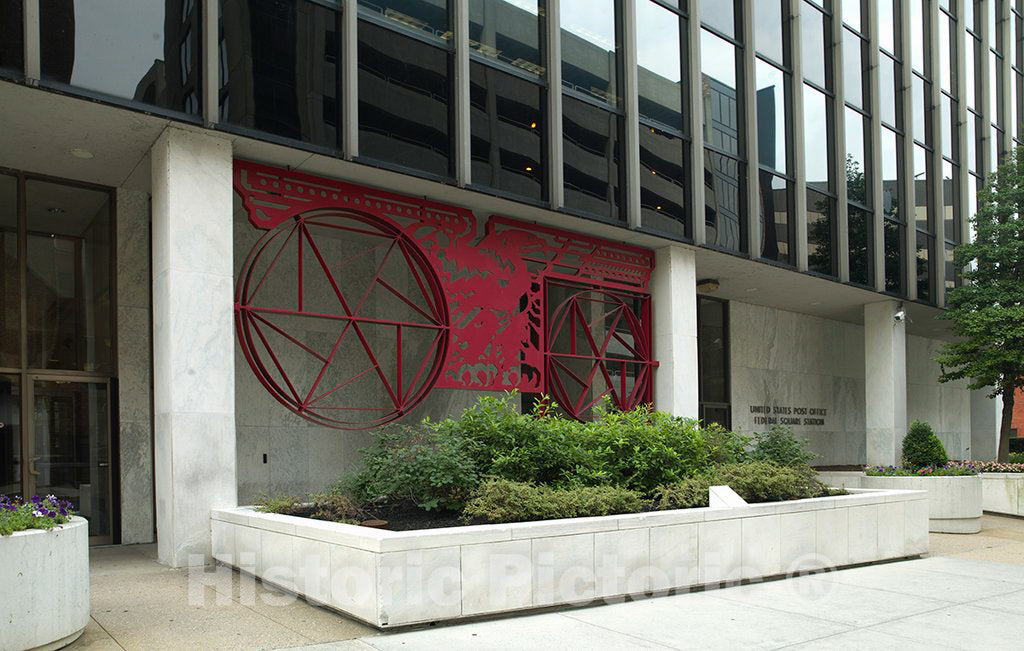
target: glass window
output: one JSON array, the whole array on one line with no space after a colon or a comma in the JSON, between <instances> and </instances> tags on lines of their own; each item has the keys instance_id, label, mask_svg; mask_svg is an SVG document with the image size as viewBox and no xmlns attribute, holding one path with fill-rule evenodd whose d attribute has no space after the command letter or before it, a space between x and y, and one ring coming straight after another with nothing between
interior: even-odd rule
<instances>
[{"instance_id":1,"label":"glass window","mask_svg":"<svg viewBox=\"0 0 1024 651\"><path fill-rule=\"evenodd\" d=\"M910 0L910 50L912 69L921 72L924 70L924 53L926 48L924 26L924 15L922 7L923 0Z\"/></svg>"},{"instance_id":2,"label":"glass window","mask_svg":"<svg viewBox=\"0 0 1024 651\"><path fill-rule=\"evenodd\" d=\"M955 264L955 246L948 243L944 247L944 261L945 273L944 275L946 292L951 291L961 284L960 271Z\"/></svg>"},{"instance_id":3,"label":"glass window","mask_svg":"<svg viewBox=\"0 0 1024 651\"><path fill-rule=\"evenodd\" d=\"M563 85L614 106L619 104L619 94L617 76L617 53L619 48L618 35L616 28L616 3L612 0L562 0L560 4L562 63Z\"/></svg>"},{"instance_id":4,"label":"glass window","mask_svg":"<svg viewBox=\"0 0 1024 651\"><path fill-rule=\"evenodd\" d=\"M830 79L826 78L827 62L831 59L830 54L826 49L826 44L832 39L826 40L826 35L830 33L829 20L827 15L805 4L801 7L802 11L800 30L801 36L801 60L804 78L822 88L830 90Z\"/></svg>"},{"instance_id":5,"label":"glass window","mask_svg":"<svg viewBox=\"0 0 1024 651\"><path fill-rule=\"evenodd\" d=\"M734 0L715 0L710 2L701 2L699 8L701 22L728 36L735 38L737 31L737 19Z\"/></svg>"},{"instance_id":6,"label":"glass window","mask_svg":"<svg viewBox=\"0 0 1024 651\"><path fill-rule=\"evenodd\" d=\"M191 13L182 20L173 15L165 19L165 7L170 3L156 2L139 2L125 3L118 0L94 0L88 3L46 1L40 3L40 61L43 80L73 86L120 99L136 101L171 111L198 114L201 91L199 57L191 55L200 51L198 40L200 31L198 2L193 4Z\"/></svg>"},{"instance_id":7,"label":"glass window","mask_svg":"<svg viewBox=\"0 0 1024 651\"><path fill-rule=\"evenodd\" d=\"M956 160L958 156L958 138L956 118L956 103L952 101L948 95L942 94L940 98L941 142L941 152L943 156Z\"/></svg>"},{"instance_id":8,"label":"glass window","mask_svg":"<svg viewBox=\"0 0 1024 651\"><path fill-rule=\"evenodd\" d=\"M407 28L425 32L446 40L450 39L450 15L447 0L358 0L358 4L365 8Z\"/></svg>"},{"instance_id":9,"label":"glass window","mask_svg":"<svg viewBox=\"0 0 1024 651\"><path fill-rule=\"evenodd\" d=\"M682 106L682 75L680 45L680 19L676 14L649 0L640 0L637 5L637 31L644 36L639 39L637 45L639 113L643 116L679 130L684 128Z\"/></svg>"},{"instance_id":10,"label":"glass window","mask_svg":"<svg viewBox=\"0 0 1024 651\"><path fill-rule=\"evenodd\" d=\"M754 42L757 52L766 57L780 64L784 64L784 46L785 40L783 27L786 14L783 7L783 3L778 0L762 0L752 3L753 14L752 19Z\"/></svg>"},{"instance_id":11,"label":"glass window","mask_svg":"<svg viewBox=\"0 0 1024 651\"><path fill-rule=\"evenodd\" d=\"M570 97L563 97L563 137L565 200L566 208L612 219L620 219L620 162L620 117L614 113Z\"/></svg>"},{"instance_id":12,"label":"glass window","mask_svg":"<svg viewBox=\"0 0 1024 651\"><path fill-rule=\"evenodd\" d=\"M704 96L704 142L721 150L733 154L739 154L740 132L736 67L736 49L733 45L705 30L701 30L701 67L705 83Z\"/></svg>"},{"instance_id":13,"label":"glass window","mask_svg":"<svg viewBox=\"0 0 1024 651\"><path fill-rule=\"evenodd\" d=\"M981 118L968 111L967 123L966 148L966 155L968 170L975 173L978 172L980 163L979 156L979 142L982 133L981 122Z\"/></svg>"},{"instance_id":14,"label":"glass window","mask_svg":"<svg viewBox=\"0 0 1024 651\"><path fill-rule=\"evenodd\" d=\"M959 228L960 224L957 197L959 193L959 174L960 168L947 161L942 161L943 222L945 239L951 242L960 242Z\"/></svg>"},{"instance_id":15,"label":"glass window","mask_svg":"<svg viewBox=\"0 0 1024 651\"><path fill-rule=\"evenodd\" d=\"M23 2L19 0L5 0L0 3L0 25L3 31L3 38L0 38L0 70L22 73L24 66L24 38L23 15Z\"/></svg>"},{"instance_id":16,"label":"glass window","mask_svg":"<svg viewBox=\"0 0 1024 651\"><path fill-rule=\"evenodd\" d=\"M865 140L865 134L869 128L868 120L855 110L847 106L845 116L846 164L847 199L867 205L870 201L869 178Z\"/></svg>"},{"instance_id":17,"label":"glass window","mask_svg":"<svg viewBox=\"0 0 1024 651\"><path fill-rule=\"evenodd\" d=\"M359 26L359 133L360 155L366 157L441 176L451 176L450 57L448 51L361 20Z\"/></svg>"},{"instance_id":18,"label":"glass window","mask_svg":"<svg viewBox=\"0 0 1024 651\"><path fill-rule=\"evenodd\" d=\"M965 53L965 81L964 90L966 97L967 107L973 109L977 109L977 105L976 64L976 50L980 44L968 34L966 41Z\"/></svg>"},{"instance_id":19,"label":"glass window","mask_svg":"<svg viewBox=\"0 0 1024 651\"><path fill-rule=\"evenodd\" d=\"M763 170L759 172L761 199L760 203L762 226L762 243L761 254L762 258L789 264L793 263L791 258L792 220L790 219L791 185L787 180Z\"/></svg>"},{"instance_id":20,"label":"glass window","mask_svg":"<svg viewBox=\"0 0 1024 651\"><path fill-rule=\"evenodd\" d=\"M900 189L899 158L899 144L900 140L896 133L886 128L881 128L880 146L882 195L882 208L886 218L904 220L899 204Z\"/></svg>"},{"instance_id":21,"label":"glass window","mask_svg":"<svg viewBox=\"0 0 1024 651\"><path fill-rule=\"evenodd\" d=\"M954 52L955 44L955 22L945 14L940 12L939 17L939 66L940 88L949 92L955 92L954 85L954 71L952 62L957 60Z\"/></svg>"},{"instance_id":22,"label":"glass window","mask_svg":"<svg viewBox=\"0 0 1024 651\"><path fill-rule=\"evenodd\" d=\"M537 0L469 0L469 32L470 46L477 53L487 57L498 59L538 75L543 75L545 62L541 59L541 45L544 41L543 1Z\"/></svg>"},{"instance_id":23,"label":"glass window","mask_svg":"<svg viewBox=\"0 0 1024 651\"><path fill-rule=\"evenodd\" d=\"M224 122L306 142L329 148L340 148L341 72L340 13L311 2L280 0L226 0L221 7L222 38L221 42L220 119Z\"/></svg>"},{"instance_id":24,"label":"glass window","mask_svg":"<svg viewBox=\"0 0 1024 651\"><path fill-rule=\"evenodd\" d=\"M22 421L20 379L19 375L0 374L0 423L3 423L3 437L0 446L0 495L14 496L23 494L22 463L23 458L21 425Z\"/></svg>"},{"instance_id":25,"label":"glass window","mask_svg":"<svg viewBox=\"0 0 1024 651\"><path fill-rule=\"evenodd\" d=\"M831 179L831 153L834 149L831 133L828 105L829 101L823 93L805 84L803 96L804 110L804 137L807 186L818 191L830 192L832 188Z\"/></svg>"},{"instance_id":26,"label":"glass window","mask_svg":"<svg viewBox=\"0 0 1024 651\"><path fill-rule=\"evenodd\" d=\"M866 53L865 46L860 37L847 29L843 29L843 48L844 92L846 102L860 108L864 108L864 64L866 60Z\"/></svg>"},{"instance_id":27,"label":"glass window","mask_svg":"<svg viewBox=\"0 0 1024 651\"><path fill-rule=\"evenodd\" d=\"M540 86L513 75L501 72L490 66L471 61L470 69L472 183L478 184L540 201L545 197L545 177L542 163L544 146L543 107L543 93Z\"/></svg>"},{"instance_id":28,"label":"glass window","mask_svg":"<svg viewBox=\"0 0 1024 651\"><path fill-rule=\"evenodd\" d=\"M884 220L884 257L885 279L885 291L900 294L904 294L903 282L904 272L903 255L906 226L890 220Z\"/></svg>"},{"instance_id":29,"label":"glass window","mask_svg":"<svg viewBox=\"0 0 1024 651\"><path fill-rule=\"evenodd\" d=\"M639 130L641 197L641 218L643 227L688 237L690 233L686 207L686 175L685 146L682 140L661 130L641 125Z\"/></svg>"},{"instance_id":30,"label":"glass window","mask_svg":"<svg viewBox=\"0 0 1024 651\"><path fill-rule=\"evenodd\" d=\"M851 282L867 286L872 284L872 267L873 261L871 242L872 238L871 213L853 205L848 205L849 270Z\"/></svg>"},{"instance_id":31,"label":"glass window","mask_svg":"<svg viewBox=\"0 0 1024 651\"><path fill-rule=\"evenodd\" d=\"M835 275L835 269L833 253L834 243L833 198L807 187L807 226L808 248L808 270L827 275Z\"/></svg>"},{"instance_id":32,"label":"glass window","mask_svg":"<svg viewBox=\"0 0 1024 651\"><path fill-rule=\"evenodd\" d=\"M787 117L786 79L782 71L770 64L757 59L755 63L756 83L756 99L758 146L758 156L760 165L785 173L787 169L787 131L786 127Z\"/></svg>"},{"instance_id":33,"label":"glass window","mask_svg":"<svg viewBox=\"0 0 1024 651\"><path fill-rule=\"evenodd\" d=\"M858 31L861 31L861 3L854 1L847 1L842 3L842 18L843 22Z\"/></svg>"},{"instance_id":34,"label":"glass window","mask_svg":"<svg viewBox=\"0 0 1024 651\"><path fill-rule=\"evenodd\" d=\"M730 157L705 149L705 162L704 179L706 240L708 244L736 251L745 251L746 234L742 225L743 207L741 203L743 176L742 166L740 162Z\"/></svg>"},{"instance_id":35,"label":"glass window","mask_svg":"<svg viewBox=\"0 0 1024 651\"><path fill-rule=\"evenodd\" d=\"M993 123L1002 124L1002 108L999 103L999 99L1002 95L1002 90L1001 75L997 74L999 58L994 53L989 52L989 81L990 97L989 112Z\"/></svg>"},{"instance_id":36,"label":"glass window","mask_svg":"<svg viewBox=\"0 0 1024 651\"><path fill-rule=\"evenodd\" d=\"M726 321L727 303L703 297L698 297L699 386L700 401L714 403L729 403L728 376L729 363L727 343L728 331Z\"/></svg>"},{"instance_id":37,"label":"glass window","mask_svg":"<svg viewBox=\"0 0 1024 651\"><path fill-rule=\"evenodd\" d=\"M26 183L27 271L32 283L32 291L27 292L28 364L31 368L73 370L107 373L113 372L111 300L111 245L112 223L110 193L29 179Z\"/></svg>"},{"instance_id":38,"label":"glass window","mask_svg":"<svg viewBox=\"0 0 1024 651\"><path fill-rule=\"evenodd\" d=\"M916 257L917 299L921 301L928 302L932 302L932 271L930 262L932 245L932 238L925 233L917 232Z\"/></svg>"},{"instance_id":39,"label":"glass window","mask_svg":"<svg viewBox=\"0 0 1024 651\"><path fill-rule=\"evenodd\" d=\"M931 140L929 127L931 121L927 119L930 115L930 104L926 90L928 85L918 75L912 75L912 99L913 133L914 139L925 144L930 144Z\"/></svg>"},{"instance_id":40,"label":"glass window","mask_svg":"<svg viewBox=\"0 0 1024 651\"><path fill-rule=\"evenodd\" d=\"M931 177L927 164L931 153L916 143L913 147L915 210L915 220L916 228L920 230L931 231L928 218L929 194L929 181Z\"/></svg>"},{"instance_id":41,"label":"glass window","mask_svg":"<svg viewBox=\"0 0 1024 651\"><path fill-rule=\"evenodd\" d=\"M0 366L9 367L21 367L20 346L20 298L18 230L18 203L17 178L7 175L0 175ZM1 415L0 422L4 422Z\"/></svg>"},{"instance_id":42,"label":"glass window","mask_svg":"<svg viewBox=\"0 0 1024 651\"><path fill-rule=\"evenodd\" d=\"M899 126L897 122L898 106L897 64L893 59L883 53L879 55L879 93L880 121L894 127Z\"/></svg>"},{"instance_id":43,"label":"glass window","mask_svg":"<svg viewBox=\"0 0 1024 651\"><path fill-rule=\"evenodd\" d=\"M890 53L898 55L896 51L896 40L897 30L896 15L894 12L894 0L878 0L877 5L878 9L877 13L879 45Z\"/></svg>"}]
</instances>

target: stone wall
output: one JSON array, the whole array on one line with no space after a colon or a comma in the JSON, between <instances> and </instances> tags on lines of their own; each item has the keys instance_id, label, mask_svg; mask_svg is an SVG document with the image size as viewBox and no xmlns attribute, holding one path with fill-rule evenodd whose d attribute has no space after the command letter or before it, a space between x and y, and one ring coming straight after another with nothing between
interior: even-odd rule
<instances>
[{"instance_id":1,"label":"stone wall","mask_svg":"<svg viewBox=\"0 0 1024 651\"><path fill-rule=\"evenodd\" d=\"M928 422L945 446L951 458L971 458L971 396L965 381L961 381L942 384L937 382L942 370L934 360L941 348L943 342L915 336L907 335L907 413L908 423L918 419Z\"/></svg>"},{"instance_id":2,"label":"stone wall","mask_svg":"<svg viewBox=\"0 0 1024 651\"><path fill-rule=\"evenodd\" d=\"M737 302L729 302L732 428L748 433L767 430L772 426L759 418L775 418L791 427L796 434L809 440L811 450L820 456L814 463L821 465L863 464L865 459L865 431L864 408L865 392L864 339L862 326Z\"/></svg>"}]
</instances>

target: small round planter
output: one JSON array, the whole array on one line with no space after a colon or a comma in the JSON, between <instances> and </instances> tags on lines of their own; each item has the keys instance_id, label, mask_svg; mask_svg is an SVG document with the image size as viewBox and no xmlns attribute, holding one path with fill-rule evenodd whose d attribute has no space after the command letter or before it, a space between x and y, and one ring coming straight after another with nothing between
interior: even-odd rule
<instances>
[{"instance_id":1,"label":"small round planter","mask_svg":"<svg viewBox=\"0 0 1024 651\"><path fill-rule=\"evenodd\" d=\"M982 481L980 476L939 476L923 477L877 476L865 475L861 481L861 488L916 490L927 490L929 500L929 532L967 534L978 533L981 529L982 501Z\"/></svg>"},{"instance_id":2,"label":"small round planter","mask_svg":"<svg viewBox=\"0 0 1024 651\"><path fill-rule=\"evenodd\" d=\"M71 522L48 530L27 530L0 537L0 645L1 649L58 649L76 640L84 631L90 616L88 521L75 516Z\"/></svg>"}]
</instances>

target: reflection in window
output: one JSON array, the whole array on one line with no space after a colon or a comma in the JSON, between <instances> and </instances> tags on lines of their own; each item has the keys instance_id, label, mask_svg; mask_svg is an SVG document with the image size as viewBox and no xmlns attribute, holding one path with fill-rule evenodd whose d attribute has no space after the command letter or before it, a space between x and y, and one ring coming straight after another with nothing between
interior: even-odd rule
<instances>
[{"instance_id":1,"label":"reflection in window","mask_svg":"<svg viewBox=\"0 0 1024 651\"><path fill-rule=\"evenodd\" d=\"M126 3L116 0L92 0L88 3L45 0L39 4L40 36L40 63L43 80L73 86L119 99L136 101L171 111L198 114L201 92L198 36L201 32L198 5L180 21L177 13L165 21L165 8L175 5L162 2L138 2Z\"/></svg>"},{"instance_id":2,"label":"reflection in window","mask_svg":"<svg viewBox=\"0 0 1024 651\"><path fill-rule=\"evenodd\" d=\"M538 75L544 75L544 64L541 57L541 45L544 41L543 0L469 0L469 44L474 51L486 57L497 59Z\"/></svg>"},{"instance_id":3,"label":"reflection in window","mask_svg":"<svg viewBox=\"0 0 1024 651\"><path fill-rule=\"evenodd\" d=\"M447 4L447 0L358 0L359 6L384 18L406 28L426 33L440 39L449 40L451 36L450 27L450 14Z\"/></svg>"},{"instance_id":4,"label":"reflection in window","mask_svg":"<svg viewBox=\"0 0 1024 651\"><path fill-rule=\"evenodd\" d=\"M682 92L682 77L680 47L680 20L678 15L649 0L640 0L637 4L637 31L642 35L637 44L637 77L639 109L640 115L677 129L683 129Z\"/></svg>"},{"instance_id":5,"label":"reflection in window","mask_svg":"<svg viewBox=\"0 0 1024 651\"><path fill-rule=\"evenodd\" d=\"M801 8L802 13L800 22L801 44L801 59L804 78L822 88L831 90L831 80L826 78L826 64L831 58L826 50L826 37L830 32L830 23L827 15L805 3Z\"/></svg>"},{"instance_id":6,"label":"reflection in window","mask_svg":"<svg viewBox=\"0 0 1024 651\"><path fill-rule=\"evenodd\" d=\"M955 265L955 249L954 245L947 243L944 247L945 286L946 292L951 291L962 284L960 269Z\"/></svg>"},{"instance_id":7,"label":"reflection in window","mask_svg":"<svg viewBox=\"0 0 1024 651\"><path fill-rule=\"evenodd\" d=\"M758 53L780 64L784 64L784 45L785 41L783 27L785 14L783 3L778 0L761 0L752 4L753 15L752 20L754 43Z\"/></svg>"},{"instance_id":8,"label":"reflection in window","mask_svg":"<svg viewBox=\"0 0 1024 651\"><path fill-rule=\"evenodd\" d=\"M881 131L880 147L882 196L882 209L887 218L903 220L898 199L900 193L899 156L899 151L898 147L899 139L896 133L885 127Z\"/></svg>"},{"instance_id":9,"label":"reflection in window","mask_svg":"<svg viewBox=\"0 0 1024 651\"><path fill-rule=\"evenodd\" d=\"M879 46L892 54L898 54L895 47L897 31L896 15L894 12L894 2L899 0L878 0L877 5L878 9L877 13Z\"/></svg>"},{"instance_id":10,"label":"reflection in window","mask_svg":"<svg viewBox=\"0 0 1024 651\"><path fill-rule=\"evenodd\" d=\"M913 149L915 212L916 229L931 232L930 223L928 217L929 194L931 175L927 162L930 155L921 145L915 143Z\"/></svg>"},{"instance_id":11,"label":"reflection in window","mask_svg":"<svg viewBox=\"0 0 1024 651\"><path fill-rule=\"evenodd\" d=\"M867 286L872 284L872 251L871 242L872 236L871 215L868 211L850 204L848 208L849 271L851 282Z\"/></svg>"},{"instance_id":12,"label":"reflection in window","mask_svg":"<svg viewBox=\"0 0 1024 651\"><path fill-rule=\"evenodd\" d=\"M360 20L359 27L359 133L360 155L366 157L441 176L450 176L451 147L450 106L450 57L447 51Z\"/></svg>"},{"instance_id":13,"label":"reflection in window","mask_svg":"<svg viewBox=\"0 0 1024 651\"><path fill-rule=\"evenodd\" d=\"M901 295L905 293L903 285L904 271L903 257L904 243L906 235L906 225L885 219L884 224L884 249L885 291Z\"/></svg>"},{"instance_id":14,"label":"reflection in window","mask_svg":"<svg viewBox=\"0 0 1024 651\"><path fill-rule=\"evenodd\" d=\"M810 188L823 192L829 192L832 187L831 179L832 141L830 133L828 110L828 101L825 95L812 87L805 85L803 97L804 111L804 148L807 184Z\"/></svg>"},{"instance_id":15,"label":"reflection in window","mask_svg":"<svg viewBox=\"0 0 1024 651\"><path fill-rule=\"evenodd\" d=\"M727 36L735 38L737 31L737 19L734 0L716 0L709 2L701 2L699 6L701 23L709 26Z\"/></svg>"},{"instance_id":16,"label":"reflection in window","mask_svg":"<svg viewBox=\"0 0 1024 651\"><path fill-rule=\"evenodd\" d=\"M220 119L225 122L334 149L339 147L340 103L340 14L313 2L282 0L224 0L221 5L222 40L220 46Z\"/></svg>"},{"instance_id":17,"label":"reflection in window","mask_svg":"<svg viewBox=\"0 0 1024 651\"><path fill-rule=\"evenodd\" d=\"M543 157L544 129L541 118L544 93L538 85L479 63L470 62L470 75L472 183L478 184L537 200L544 199L544 172L541 162Z\"/></svg>"},{"instance_id":18,"label":"reflection in window","mask_svg":"<svg viewBox=\"0 0 1024 651\"><path fill-rule=\"evenodd\" d=\"M27 282L32 291L27 292L28 367L107 373L113 372L111 300L111 245L112 223L110 193L39 181L28 180L26 184L26 223L30 225L27 237Z\"/></svg>"},{"instance_id":19,"label":"reflection in window","mask_svg":"<svg viewBox=\"0 0 1024 651\"><path fill-rule=\"evenodd\" d=\"M642 226L649 228L686 237L690 236L686 207L686 179L685 146L682 140L663 131L641 125L639 132L640 149L641 211Z\"/></svg>"},{"instance_id":20,"label":"reflection in window","mask_svg":"<svg viewBox=\"0 0 1024 651\"><path fill-rule=\"evenodd\" d=\"M728 303L703 297L698 297L697 309L698 313L699 381L700 402L723 404L729 402L728 376L727 315Z\"/></svg>"},{"instance_id":21,"label":"reflection in window","mask_svg":"<svg viewBox=\"0 0 1024 651\"><path fill-rule=\"evenodd\" d=\"M736 48L731 44L707 31L701 30L701 65L704 84L704 142L727 153L739 154L740 128L738 113L738 100L736 66Z\"/></svg>"},{"instance_id":22,"label":"reflection in window","mask_svg":"<svg viewBox=\"0 0 1024 651\"><path fill-rule=\"evenodd\" d=\"M787 157L786 144L788 140L786 129L786 82L784 73L772 65L758 59L755 64L756 82L756 95L758 146L758 157L760 165L785 174L787 168Z\"/></svg>"},{"instance_id":23,"label":"reflection in window","mask_svg":"<svg viewBox=\"0 0 1024 651\"><path fill-rule=\"evenodd\" d=\"M761 257L783 263L792 264L791 252L792 230L792 221L790 217L790 206L791 186L785 179L774 175L762 169L759 174L760 186L760 202L762 230L762 238Z\"/></svg>"},{"instance_id":24,"label":"reflection in window","mask_svg":"<svg viewBox=\"0 0 1024 651\"><path fill-rule=\"evenodd\" d=\"M960 234L959 202L956 200L959 193L959 167L944 160L942 164L942 184L944 233L946 241L959 242Z\"/></svg>"},{"instance_id":25,"label":"reflection in window","mask_svg":"<svg viewBox=\"0 0 1024 651\"><path fill-rule=\"evenodd\" d=\"M835 276L834 249L834 231L833 208L834 200L829 196L808 188L807 193L807 225L808 247L808 270L822 274Z\"/></svg>"},{"instance_id":26,"label":"reflection in window","mask_svg":"<svg viewBox=\"0 0 1024 651\"><path fill-rule=\"evenodd\" d=\"M901 84L897 85L898 73L898 64L891 58L884 54L879 54L879 88L880 118L882 122L891 126L897 126L898 96L898 90Z\"/></svg>"},{"instance_id":27,"label":"reflection in window","mask_svg":"<svg viewBox=\"0 0 1024 651\"><path fill-rule=\"evenodd\" d=\"M20 312L18 224L18 183L15 177L7 175L0 175L0 367L21 367L20 346ZM4 422L1 415L0 422Z\"/></svg>"},{"instance_id":28,"label":"reflection in window","mask_svg":"<svg viewBox=\"0 0 1024 651\"><path fill-rule=\"evenodd\" d=\"M868 120L855 110L847 106L845 118L845 133L847 154L846 163L847 199L870 206L869 181L865 144L865 135L870 127Z\"/></svg>"},{"instance_id":29,"label":"reflection in window","mask_svg":"<svg viewBox=\"0 0 1024 651\"><path fill-rule=\"evenodd\" d=\"M741 188L742 178L741 163L733 158L705 149L705 163L704 176L706 241L710 245L736 251L745 251L745 234L741 226L742 222Z\"/></svg>"},{"instance_id":30,"label":"reflection in window","mask_svg":"<svg viewBox=\"0 0 1024 651\"><path fill-rule=\"evenodd\" d=\"M621 120L618 115L585 102L566 96L563 100L563 139L565 202L566 208L616 220L620 219L620 142Z\"/></svg>"},{"instance_id":31,"label":"reflection in window","mask_svg":"<svg viewBox=\"0 0 1024 651\"><path fill-rule=\"evenodd\" d=\"M562 75L563 85L613 106L619 106L619 95L617 73L617 54L619 47L619 37L616 27L616 3L612 0L561 0L560 7L562 63Z\"/></svg>"},{"instance_id":32,"label":"reflection in window","mask_svg":"<svg viewBox=\"0 0 1024 651\"><path fill-rule=\"evenodd\" d=\"M843 29L843 68L845 102L863 109L865 103L864 99L865 64L867 60L866 47L861 38L849 30Z\"/></svg>"},{"instance_id":33,"label":"reflection in window","mask_svg":"<svg viewBox=\"0 0 1024 651\"><path fill-rule=\"evenodd\" d=\"M930 262L933 239L925 233L917 232L916 259L917 299L921 301L928 302L932 302L932 275Z\"/></svg>"},{"instance_id":34,"label":"reflection in window","mask_svg":"<svg viewBox=\"0 0 1024 651\"><path fill-rule=\"evenodd\" d=\"M23 16L23 3L19 0L5 0L0 3L0 27L3 31L3 38L0 38L0 71L22 73L24 68L24 39Z\"/></svg>"}]
</instances>

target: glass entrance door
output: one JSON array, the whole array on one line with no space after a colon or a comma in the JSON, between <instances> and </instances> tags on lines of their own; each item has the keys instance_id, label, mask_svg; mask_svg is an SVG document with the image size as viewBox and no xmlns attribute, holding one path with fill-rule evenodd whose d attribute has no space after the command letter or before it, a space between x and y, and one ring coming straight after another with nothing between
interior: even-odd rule
<instances>
[{"instance_id":1,"label":"glass entrance door","mask_svg":"<svg viewBox=\"0 0 1024 651\"><path fill-rule=\"evenodd\" d=\"M34 375L31 379L31 391L26 401L31 407L31 418L27 474L29 495L52 495L71 501L76 512L89 520L90 543L103 544L112 542L111 516L112 512L109 381Z\"/></svg>"}]
</instances>

